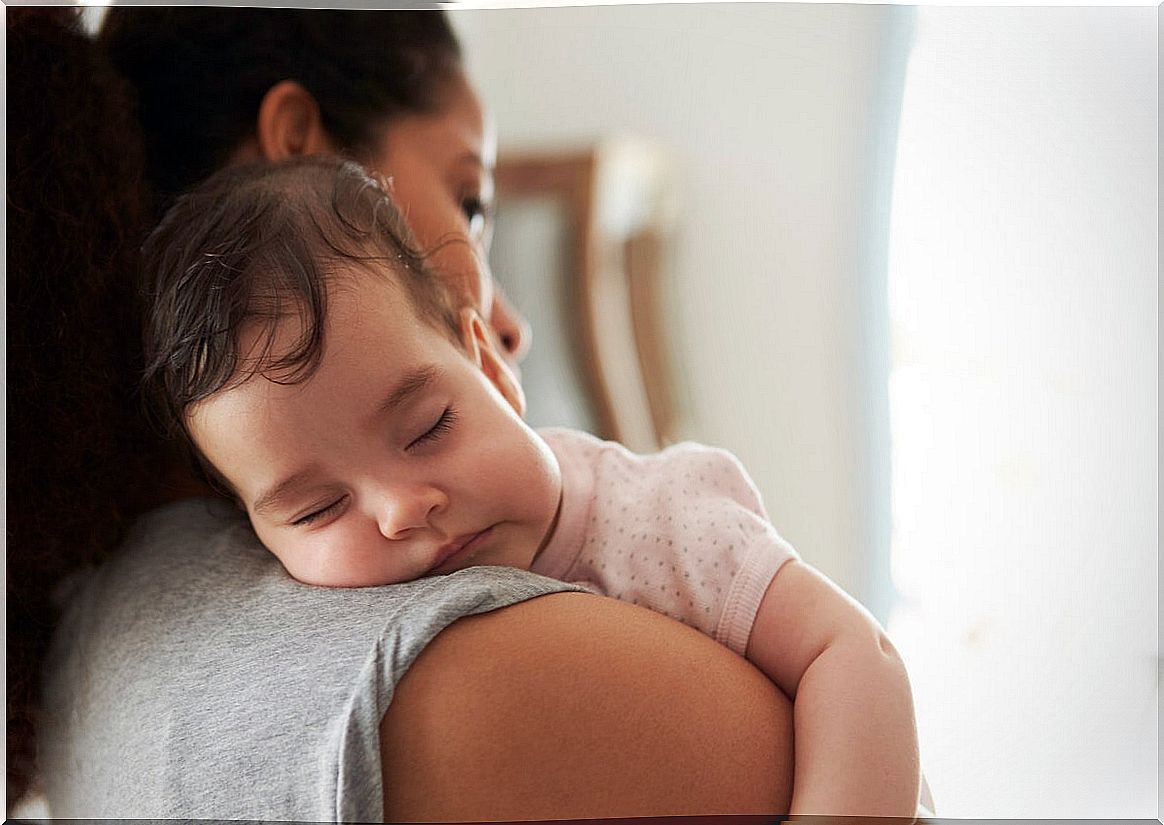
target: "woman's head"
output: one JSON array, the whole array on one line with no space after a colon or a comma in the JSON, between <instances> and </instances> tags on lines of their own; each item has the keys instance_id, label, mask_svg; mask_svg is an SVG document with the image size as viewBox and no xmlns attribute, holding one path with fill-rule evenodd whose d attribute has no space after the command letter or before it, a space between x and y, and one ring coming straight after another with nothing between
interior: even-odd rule
<instances>
[{"instance_id":1,"label":"woman's head","mask_svg":"<svg viewBox=\"0 0 1164 825\"><path fill-rule=\"evenodd\" d=\"M434 263L489 320L509 357L520 358L528 348L529 330L501 296L495 296L486 260L494 146L480 105L462 71L458 44L445 16L439 12L374 12L259 9L114 7L108 14L100 36L114 61L136 88L151 171L161 206L217 169L238 161L279 160L298 154L337 153L350 157L392 179L396 198L422 248L442 248Z\"/></svg>"},{"instance_id":2,"label":"woman's head","mask_svg":"<svg viewBox=\"0 0 1164 825\"><path fill-rule=\"evenodd\" d=\"M114 8L107 13L100 37L114 62L137 89L152 178L164 198L184 191L224 165L242 142L253 136L258 108L267 92L282 80L296 80L316 98L324 128L344 150L362 155L379 145L382 129L395 118L411 114L429 114L439 109L447 82L460 71L460 49L444 15L424 13L385 14L374 12L274 9L168 8Z\"/></svg>"}]
</instances>

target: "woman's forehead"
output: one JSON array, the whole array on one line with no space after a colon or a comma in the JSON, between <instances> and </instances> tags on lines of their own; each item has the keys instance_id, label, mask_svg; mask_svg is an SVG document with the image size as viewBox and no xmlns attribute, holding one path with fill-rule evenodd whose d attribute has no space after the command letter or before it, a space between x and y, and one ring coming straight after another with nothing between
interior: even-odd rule
<instances>
[{"instance_id":1,"label":"woman's forehead","mask_svg":"<svg viewBox=\"0 0 1164 825\"><path fill-rule=\"evenodd\" d=\"M496 158L496 137L493 125L476 93L460 72L451 80L442 105L437 111L425 114L405 115L392 122L386 131L378 154L389 159L396 154L422 155L435 162L453 163L468 157L475 157L484 168L491 169Z\"/></svg>"}]
</instances>

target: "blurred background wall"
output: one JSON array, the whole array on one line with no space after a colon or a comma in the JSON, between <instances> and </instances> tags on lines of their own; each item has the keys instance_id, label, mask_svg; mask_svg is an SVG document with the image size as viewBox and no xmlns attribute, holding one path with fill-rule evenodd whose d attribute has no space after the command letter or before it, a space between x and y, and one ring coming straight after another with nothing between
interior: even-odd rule
<instances>
[{"instance_id":1,"label":"blurred background wall","mask_svg":"<svg viewBox=\"0 0 1164 825\"><path fill-rule=\"evenodd\" d=\"M496 117L501 151L571 147L626 133L655 139L676 153L680 216L668 277L673 288L668 309L686 421L683 435L734 450L753 474L776 526L806 557L885 617L888 601L888 426L885 260L896 126L913 10L898 7L783 4L695 4L454 11L467 51L469 70Z\"/></svg>"},{"instance_id":2,"label":"blurred background wall","mask_svg":"<svg viewBox=\"0 0 1164 825\"><path fill-rule=\"evenodd\" d=\"M618 133L651 137L672 148L679 162L680 224L669 271L668 312L683 389L684 435L733 449L754 475L775 524L804 555L888 622L914 682L923 759L941 815L953 817L1159 817L1158 308L1158 8L977 8L775 4L684 4L458 11L453 16L466 42L469 69L496 116L502 151L575 147Z\"/></svg>"}]
</instances>

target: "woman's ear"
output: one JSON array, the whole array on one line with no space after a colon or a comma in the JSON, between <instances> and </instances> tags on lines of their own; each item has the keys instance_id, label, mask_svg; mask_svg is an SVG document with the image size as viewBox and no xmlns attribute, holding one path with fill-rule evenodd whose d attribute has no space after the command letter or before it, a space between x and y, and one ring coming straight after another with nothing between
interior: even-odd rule
<instances>
[{"instance_id":1,"label":"woman's ear","mask_svg":"<svg viewBox=\"0 0 1164 825\"><path fill-rule=\"evenodd\" d=\"M515 375L503 357L481 317L474 308L463 308L459 315L461 342L468 356L485 375L520 417L524 417L526 404L523 391Z\"/></svg>"},{"instance_id":2,"label":"woman's ear","mask_svg":"<svg viewBox=\"0 0 1164 825\"><path fill-rule=\"evenodd\" d=\"M334 152L333 142L323 127L319 106L311 93L298 82L291 80L283 80L271 87L264 96L260 104L256 124L257 149L261 158L268 161L278 161L297 156Z\"/></svg>"}]
</instances>

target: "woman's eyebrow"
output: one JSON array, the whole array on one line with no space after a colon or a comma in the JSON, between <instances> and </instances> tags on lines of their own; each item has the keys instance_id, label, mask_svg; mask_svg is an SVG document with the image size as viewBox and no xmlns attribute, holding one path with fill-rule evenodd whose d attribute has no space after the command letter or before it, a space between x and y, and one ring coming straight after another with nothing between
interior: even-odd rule
<instances>
[{"instance_id":1,"label":"woman's eyebrow","mask_svg":"<svg viewBox=\"0 0 1164 825\"><path fill-rule=\"evenodd\" d=\"M456 164L463 166L469 166L473 167L474 171L488 169L482 156L474 150L468 150L456 158Z\"/></svg>"},{"instance_id":2,"label":"woman's eyebrow","mask_svg":"<svg viewBox=\"0 0 1164 825\"><path fill-rule=\"evenodd\" d=\"M440 374L438 367L430 364L418 368L406 374L375 410L377 415L382 415L393 411L410 399L420 393L434 382Z\"/></svg>"}]
</instances>

